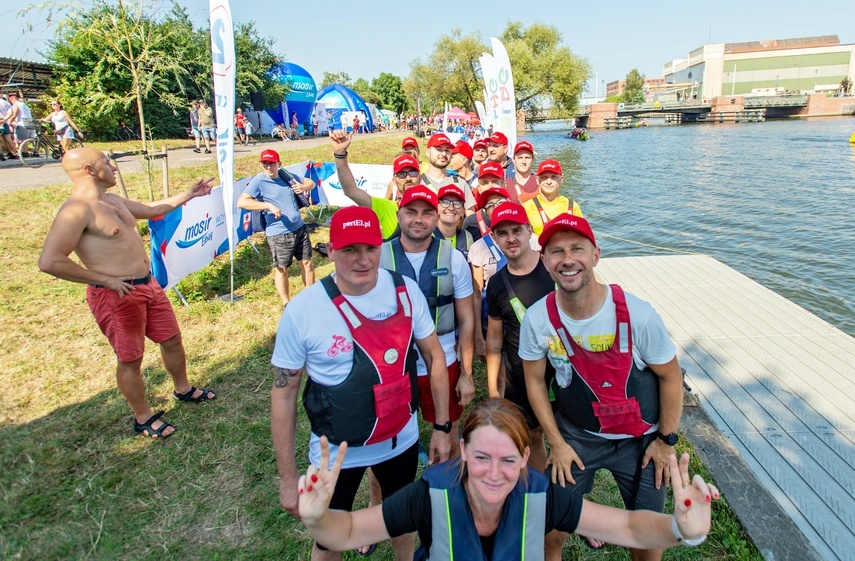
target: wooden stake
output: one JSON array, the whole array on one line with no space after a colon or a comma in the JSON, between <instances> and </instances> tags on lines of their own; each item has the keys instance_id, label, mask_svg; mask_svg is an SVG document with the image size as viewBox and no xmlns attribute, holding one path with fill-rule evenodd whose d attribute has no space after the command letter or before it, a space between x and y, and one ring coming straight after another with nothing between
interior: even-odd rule
<instances>
[{"instance_id":1,"label":"wooden stake","mask_svg":"<svg viewBox=\"0 0 855 561\"><path fill-rule=\"evenodd\" d=\"M169 181L168 164L167 147L163 144L161 151L163 156L162 160L163 172L163 180L164 198L169 198Z\"/></svg>"},{"instance_id":2,"label":"wooden stake","mask_svg":"<svg viewBox=\"0 0 855 561\"><path fill-rule=\"evenodd\" d=\"M116 168L116 174L117 178L122 194L125 199L129 198L127 192L126 188L118 163L115 159L113 149L108 150L108 155L112 163Z\"/></svg>"}]
</instances>

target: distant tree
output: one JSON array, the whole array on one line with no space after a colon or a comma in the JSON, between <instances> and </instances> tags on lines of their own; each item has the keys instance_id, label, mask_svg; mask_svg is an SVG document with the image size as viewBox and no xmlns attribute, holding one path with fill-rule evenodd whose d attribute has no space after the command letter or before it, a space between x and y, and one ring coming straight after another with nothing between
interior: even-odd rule
<instances>
[{"instance_id":1,"label":"distant tree","mask_svg":"<svg viewBox=\"0 0 855 561\"><path fill-rule=\"evenodd\" d=\"M189 100L200 98L211 100L212 88L210 40L210 29L195 29L185 9L171 1L169 10L164 10L158 0L94 0L85 2L51 2L32 8L44 11L48 20L61 9L68 10L68 15L58 24L55 36L49 45L46 58L59 69L49 93L59 98L83 128L102 135L114 130L119 120L139 122L141 131L151 122L153 137L184 135ZM286 90L269 75L268 70L280 58L270 50L271 39L259 37L252 23L236 25L235 42L237 62L236 91L239 97L247 98L250 92L261 91L267 99L282 98ZM144 139L142 149L149 149Z\"/></svg>"},{"instance_id":2,"label":"distant tree","mask_svg":"<svg viewBox=\"0 0 855 561\"><path fill-rule=\"evenodd\" d=\"M404 90L403 83L400 77L389 73L384 72L372 80L371 85L371 90L378 94L382 101L382 107L400 113L409 109L409 105L407 96Z\"/></svg>"},{"instance_id":3,"label":"distant tree","mask_svg":"<svg viewBox=\"0 0 855 561\"><path fill-rule=\"evenodd\" d=\"M645 76L636 69L634 68L626 75L624 91L622 95L622 101L627 102L642 102L645 100L643 91Z\"/></svg>"},{"instance_id":4,"label":"distant tree","mask_svg":"<svg viewBox=\"0 0 855 561\"><path fill-rule=\"evenodd\" d=\"M417 59L410 64L410 75L404 85L406 91L412 98L421 97L422 106L442 106L443 102L447 102L474 110L474 100L483 98L481 91L484 86L480 74L479 58L484 51L489 50L483 41L479 32L465 34L457 27L450 34L441 36L436 40L433 51L425 62Z\"/></svg>"},{"instance_id":5,"label":"distant tree","mask_svg":"<svg viewBox=\"0 0 855 561\"><path fill-rule=\"evenodd\" d=\"M517 101L517 109L526 109L527 119L531 120L540 114L546 114L546 107L552 117L558 114L569 115L575 109L584 86L591 74L590 65L586 60L577 56L567 47L561 45L562 35L556 27L535 22L526 29L520 22L510 21L500 39L506 47L511 64Z\"/></svg>"},{"instance_id":6,"label":"distant tree","mask_svg":"<svg viewBox=\"0 0 855 561\"><path fill-rule=\"evenodd\" d=\"M590 73L590 67L586 60L578 57L567 47L561 45L562 35L555 27L537 23L525 28L518 22L509 22L504 32L500 37L508 52L514 80L517 109L526 109L529 115L542 115L573 111ZM441 36L435 44L434 50L426 61L416 60L410 64L410 74L404 84L405 91L415 100L416 95L421 96L422 106L439 107L446 101L474 110L476 100L481 100L484 86L479 60L482 53L491 51L491 47L484 42L479 32L465 34L459 29L454 29L450 34Z\"/></svg>"},{"instance_id":7,"label":"distant tree","mask_svg":"<svg viewBox=\"0 0 855 561\"><path fill-rule=\"evenodd\" d=\"M322 89L330 85L339 84L349 87L353 85L349 74L345 72L324 72L322 80L318 87Z\"/></svg>"},{"instance_id":8,"label":"distant tree","mask_svg":"<svg viewBox=\"0 0 855 561\"><path fill-rule=\"evenodd\" d=\"M845 94L850 94L853 86L853 80L845 76L840 82L840 86Z\"/></svg>"}]
</instances>

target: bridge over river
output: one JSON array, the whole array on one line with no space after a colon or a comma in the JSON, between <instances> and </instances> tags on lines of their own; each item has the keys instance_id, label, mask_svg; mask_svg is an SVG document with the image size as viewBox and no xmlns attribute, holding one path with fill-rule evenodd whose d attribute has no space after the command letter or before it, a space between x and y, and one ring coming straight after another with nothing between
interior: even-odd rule
<instances>
[{"instance_id":1,"label":"bridge over river","mask_svg":"<svg viewBox=\"0 0 855 561\"><path fill-rule=\"evenodd\" d=\"M590 128L602 128L619 118L638 118L670 115L679 117L675 120L686 122L735 120L727 116L750 113L762 115L761 121L765 118L776 118L845 115L855 115L855 98L828 98L825 93L818 94L814 93L805 95L760 96L721 96L709 99L647 103L602 103L581 107L576 116L578 125Z\"/></svg>"}]
</instances>

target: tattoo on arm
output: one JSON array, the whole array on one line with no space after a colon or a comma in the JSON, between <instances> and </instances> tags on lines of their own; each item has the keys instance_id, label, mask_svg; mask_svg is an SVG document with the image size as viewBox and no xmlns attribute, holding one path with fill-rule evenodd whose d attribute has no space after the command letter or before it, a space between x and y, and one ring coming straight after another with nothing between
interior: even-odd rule
<instances>
[{"instance_id":1,"label":"tattoo on arm","mask_svg":"<svg viewBox=\"0 0 855 561\"><path fill-rule=\"evenodd\" d=\"M273 384L277 388L285 388L289 383L300 375L303 369L285 369L276 367L276 373Z\"/></svg>"}]
</instances>

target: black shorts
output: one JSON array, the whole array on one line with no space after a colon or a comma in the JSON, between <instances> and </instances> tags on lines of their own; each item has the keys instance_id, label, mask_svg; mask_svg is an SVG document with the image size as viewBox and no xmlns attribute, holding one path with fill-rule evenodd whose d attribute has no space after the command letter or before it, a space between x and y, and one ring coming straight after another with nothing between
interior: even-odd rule
<instances>
[{"instance_id":1,"label":"black shorts","mask_svg":"<svg viewBox=\"0 0 855 561\"><path fill-rule=\"evenodd\" d=\"M286 269L291 265L292 260L296 258L299 261L309 260L312 256L312 251L308 228L304 225L294 232L270 236L267 239L272 255L274 265L279 268Z\"/></svg>"},{"instance_id":2,"label":"black shorts","mask_svg":"<svg viewBox=\"0 0 855 561\"><path fill-rule=\"evenodd\" d=\"M385 499L414 481L416 476L418 457L418 441L409 448L397 456L370 467L380 486L382 497ZM367 467L356 467L341 470L337 484L329 505L329 509L351 511L355 497L359 488ZM318 548L322 550L329 549L317 543Z\"/></svg>"}]
</instances>

